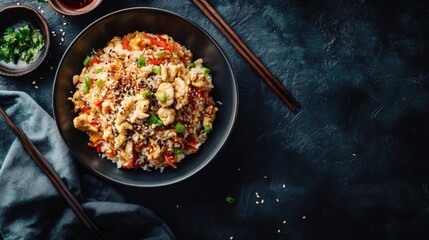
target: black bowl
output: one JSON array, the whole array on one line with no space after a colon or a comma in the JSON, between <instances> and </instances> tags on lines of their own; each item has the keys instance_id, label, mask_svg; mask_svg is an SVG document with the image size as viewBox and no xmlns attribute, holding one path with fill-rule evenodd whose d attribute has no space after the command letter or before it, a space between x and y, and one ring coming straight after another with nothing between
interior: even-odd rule
<instances>
[{"instance_id":1,"label":"black bowl","mask_svg":"<svg viewBox=\"0 0 429 240\"><path fill-rule=\"evenodd\" d=\"M54 82L53 93L53 106L54 114L58 128L64 140L72 152L82 164L100 176L115 182L131 186L150 187L167 185L183 180L196 173L210 162L222 148L231 132L236 118L238 107L238 89L236 80L230 64L218 44L203 30L183 17L169 11L152 8L139 8L126 9L114 12L101 18L90 25L79 34L67 49L59 64ZM168 34L192 51L194 58L203 58L205 66L210 67L213 71L212 75L214 87L212 94L215 100L221 102L213 127L213 131L209 135L207 140L201 147L198 152L188 156L179 164L177 169L167 168L161 173L157 170L147 171L136 169L119 169L109 160L100 158L93 148L87 146L88 136L74 128L73 123L74 114L72 113L73 105L67 98L71 96L70 92L75 90L72 81L73 75L80 74L82 67L82 60L94 49L101 49L115 36L122 36L133 31L143 31L151 33Z\"/></svg>"},{"instance_id":2,"label":"black bowl","mask_svg":"<svg viewBox=\"0 0 429 240\"><path fill-rule=\"evenodd\" d=\"M10 6L0 10L0 34L2 35L5 31L7 27L12 26L15 28L24 26L28 24L31 29L39 29L40 33L43 37L45 44L33 61L28 64L18 62L18 64L11 63L6 63L0 60L0 74L6 76L21 76L31 72L37 68L44 60L47 55L49 49L50 43L49 27L46 21L40 13L36 10L32 8L24 6Z\"/></svg>"}]
</instances>

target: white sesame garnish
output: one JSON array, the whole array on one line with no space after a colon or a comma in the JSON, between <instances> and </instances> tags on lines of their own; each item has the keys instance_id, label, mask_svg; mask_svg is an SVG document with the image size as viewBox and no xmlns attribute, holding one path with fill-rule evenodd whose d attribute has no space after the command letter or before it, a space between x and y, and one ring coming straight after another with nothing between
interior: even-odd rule
<instances>
[{"instance_id":1,"label":"white sesame garnish","mask_svg":"<svg viewBox=\"0 0 429 240\"><path fill-rule=\"evenodd\" d=\"M37 85L33 86L36 88L34 89L38 89L38 86Z\"/></svg>"},{"instance_id":2,"label":"white sesame garnish","mask_svg":"<svg viewBox=\"0 0 429 240\"><path fill-rule=\"evenodd\" d=\"M17 3L18 7L20 4L18 1Z\"/></svg>"},{"instance_id":3,"label":"white sesame garnish","mask_svg":"<svg viewBox=\"0 0 429 240\"><path fill-rule=\"evenodd\" d=\"M65 36L66 32L62 32L62 36Z\"/></svg>"},{"instance_id":4,"label":"white sesame garnish","mask_svg":"<svg viewBox=\"0 0 429 240\"><path fill-rule=\"evenodd\" d=\"M306 219L307 218L304 214L304 216L302 216L302 219Z\"/></svg>"},{"instance_id":5,"label":"white sesame garnish","mask_svg":"<svg viewBox=\"0 0 429 240\"><path fill-rule=\"evenodd\" d=\"M264 199L262 199L261 202L262 205L264 203Z\"/></svg>"},{"instance_id":6,"label":"white sesame garnish","mask_svg":"<svg viewBox=\"0 0 429 240\"><path fill-rule=\"evenodd\" d=\"M178 205L177 203L176 208L179 208L179 204Z\"/></svg>"},{"instance_id":7,"label":"white sesame garnish","mask_svg":"<svg viewBox=\"0 0 429 240\"><path fill-rule=\"evenodd\" d=\"M42 15L44 12L43 8L41 11Z\"/></svg>"},{"instance_id":8,"label":"white sesame garnish","mask_svg":"<svg viewBox=\"0 0 429 240\"><path fill-rule=\"evenodd\" d=\"M280 202L281 201L277 198L276 197L276 202Z\"/></svg>"},{"instance_id":9,"label":"white sesame garnish","mask_svg":"<svg viewBox=\"0 0 429 240\"><path fill-rule=\"evenodd\" d=\"M63 25L67 25L66 21L65 23L64 21Z\"/></svg>"},{"instance_id":10,"label":"white sesame garnish","mask_svg":"<svg viewBox=\"0 0 429 240\"><path fill-rule=\"evenodd\" d=\"M269 176L264 176L264 179L267 179L268 177Z\"/></svg>"},{"instance_id":11,"label":"white sesame garnish","mask_svg":"<svg viewBox=\"0 0 429 240\"><path fill-rule=\"evenodd\" d=\"M280 233L282 231L279 229L278 228L277 233Z\"/></svg>"},{"instance_id":12,"label":"white sesame garnish","mask_svg":"<svg viewBox=\"0 0 429 240\"><path fill-rule=\"evenodd\" d=\"M260 197L258 193L259 192L255 192L255 195L258 199Z\"/></svg>"},{"instance_id":13,"label":"white sesame garnish","mask_svg":"<svg viewBox=\"0 0 429 240\"><path fill-rule=\"evenodd\" d=\"M228 239L233 240L233 236L229 236L231 237Z\"/></svg>"},{"instance_id":14,"label":"white sesame garnish","mask_svg":"<svg viewBox=\"0 0 429 240\"><path fill-rule=\"evenodd\" d=\"M357 156L354 152L352 155L352 156L356 157Z\"/></svg>"},{"instance_id":15,"label":"white sesame garnish","mask_svg":"<svg viewBox=\"0 0 429 240\"><path fill-rule=\"evenodd\" d=\"M63 30L64 29L60 28L60 32L63 32Z\"/></svg>"},{"instance_id":16,"label":"white sesame garnish","mask_svg":"<svg viewBox=\"0 0 429 240\"><path fill-rule=\"evenodd\" d=\"M36 81L33 81L32 83L33 85L36 84Z\"/></svg>"},{"instance_id":17,"label":"white sesame garnish","mask_svg":"<svg viewBox=\"0 0 429 240\"><path fill-rule=\"evenodd\" d=\"M285 220L284 219L283 224L286 224L288 222Z\"/></svg>"},{"instance_id":18,"label":"white sesame garnish","mask_svg":"<svg viewBox=\"0 0 429 240\"><path fill-rule=\"evenodd\" d=\"M281 186L284 188L287 186L284 184Z\"/></svg>"},{"instance_id":19,"label":"white sesame garnish","mask_svg":"<svg viewBox=\"0 0 429 240\"><path fill-rule=\"evenodd\" d=\"M256 204L259 204L259 201L256 201Z\"/></svg>"}]
</instances>

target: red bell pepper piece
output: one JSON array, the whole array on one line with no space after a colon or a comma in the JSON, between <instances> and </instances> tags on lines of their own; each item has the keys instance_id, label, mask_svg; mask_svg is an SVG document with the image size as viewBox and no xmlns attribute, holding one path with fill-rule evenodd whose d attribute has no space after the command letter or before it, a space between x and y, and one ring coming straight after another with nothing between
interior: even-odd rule
<instances>
[{"instance_id":1,"label":"red bell pepper piece","mask_svg":"<svg viewBox=\"0 0 429 240\"><path fill-rule=\"evenodd\" d=\"M158 65L162 63L163 61L163 59L151 59L150 61L149 59L149 64Z\"/></svg>"},{"instance_id":2,"label":"red bell pepper piece","mask_svg":"<svg viewBox=\"0 0 429 240\"><path fill-rule=\"evenodd\" d=\"M131 51L132 50L130 46L129 47L129 43L128 39L124 38L122 38L122 47L127 50Z\"/></svg>"}]
</instances>

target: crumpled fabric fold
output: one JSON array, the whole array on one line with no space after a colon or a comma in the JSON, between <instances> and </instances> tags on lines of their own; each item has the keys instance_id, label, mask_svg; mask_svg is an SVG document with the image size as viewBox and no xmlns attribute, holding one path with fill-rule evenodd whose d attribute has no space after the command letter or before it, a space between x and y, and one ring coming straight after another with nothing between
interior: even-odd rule
<instances>
[{"instance_id":1,"label":"crumpled fabric fold","mask_svg":"<svg viewBox=\"0 0 429 240\"><path fill-rule=\"evenodd\" d=\"M77 160L72 156L57 130L54 119L27 94L23 92L0 90L0 104L16 125L22 129L45 157L74 195L100 227L101 231L112 239L136 239L159 240L176 239L167 224L151 211L143 206L127 203L118 191L93 175L80 173ZM21 144L7 125L5 121L1 118L0 123L0 230L1 236L6 239L92 239L91 235L57 191L51 181L47 178L34 161L25 151Z\"/></svg>"}]
</instances>

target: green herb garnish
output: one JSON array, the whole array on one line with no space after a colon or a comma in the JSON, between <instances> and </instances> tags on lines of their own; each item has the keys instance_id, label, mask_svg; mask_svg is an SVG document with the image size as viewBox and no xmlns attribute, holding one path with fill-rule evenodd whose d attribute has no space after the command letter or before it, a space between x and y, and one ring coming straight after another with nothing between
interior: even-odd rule
<instances>
[{"instance_id":1,"label":"green herb garnish","mask_svg":"<svg viewBox=\"0 0 429 240\"><path fill-rule=\"evenodd\" d=\"M20 27L16 29L12 26L7 28L3 35L0 39L0 60L4 61L8 63L12 61L13 63L17 64L18 60L21 60L27 63L30 63L44 46L44 41L43 37L38 29L32 30L27 23L24 27Z\"/></svg>"},{"instance_id":2,"label":"green herb garnish","mask_svg":"<svg viewBox=\"0 0 429 240\"><path fill-rule=\"evenodd\" d=\"M213 128L206 126L204 128L204 133L208 134L209 133L213 130L211 129Z\"/></svg>"},{"instance_id":3,"label":"green herb garnish","mask_svg":"<svg viewBox=\"0 0 429 240\"><path fill-rule=\"evenodd\" d=\"M186 128L183 123L179 122L175 125L175 128L176 132L181 133L185 131L186 129Z\"/></svg>"},{"instance_id":4,"label":"green herb garnish","mask_svg":"<svg viewBox=\"0 0 429 240\"><path fill-rule=\"evenodd\" d=\"M144 90L142 93L143 98L145 99L149 99L151 96L151 92L148 90Z\"/></svg>"},{"instance_id":5,"label":"green herb garnish","mask_svg":"<svg viewBox=\"0 0 429 240\"><path fill-rule=\"evenodd\" d=\"M226 196L226 200L225 198L226 202L227 202L231 204L235 203L235 199L233 197L229 196L227 198Z\"/></svg>"},{"instance_id":6,"label":"green herb garnish","mask_svg":"<svg viewBox=\"0 0 429 240\"><path fill-rule=\"evenodd\" d=\"M174 147L173 153L176 154L180 154L184 153L183 149L182 149L178 147L176 147L175 149Z\"/></svg>"},{"instance_id":7,"label":"green herb garnish","mask_svg":"<svg viewBox=\"0 0 429 240\"><path fill-rule=\"evenodd\" d=\"M138 59L137 65L139 68L144 66L146 63L146 58L144 56L140 56Z\"/></svg>"},{"instance_id":8,"label":"green herb garnish","mask_svg":"<svg viewBox=\"0 0 429 240\"><path fill-rule=\"evenodd\" d=\"M155 66L152 68L152 72L156 74L160 74L161 73L161 69L160 66Z\"/></svg>"},{"instance_id":9,"label":"green herb garnish","mask_svg":"<svg viewBox=\"0 0 429 240\"><path fill-rule=\"evenodd\" d=\"M211 73L211 69L204 67L202 68L202 72L207 73L207 74Z\"/></svg>"}]
</instances>

